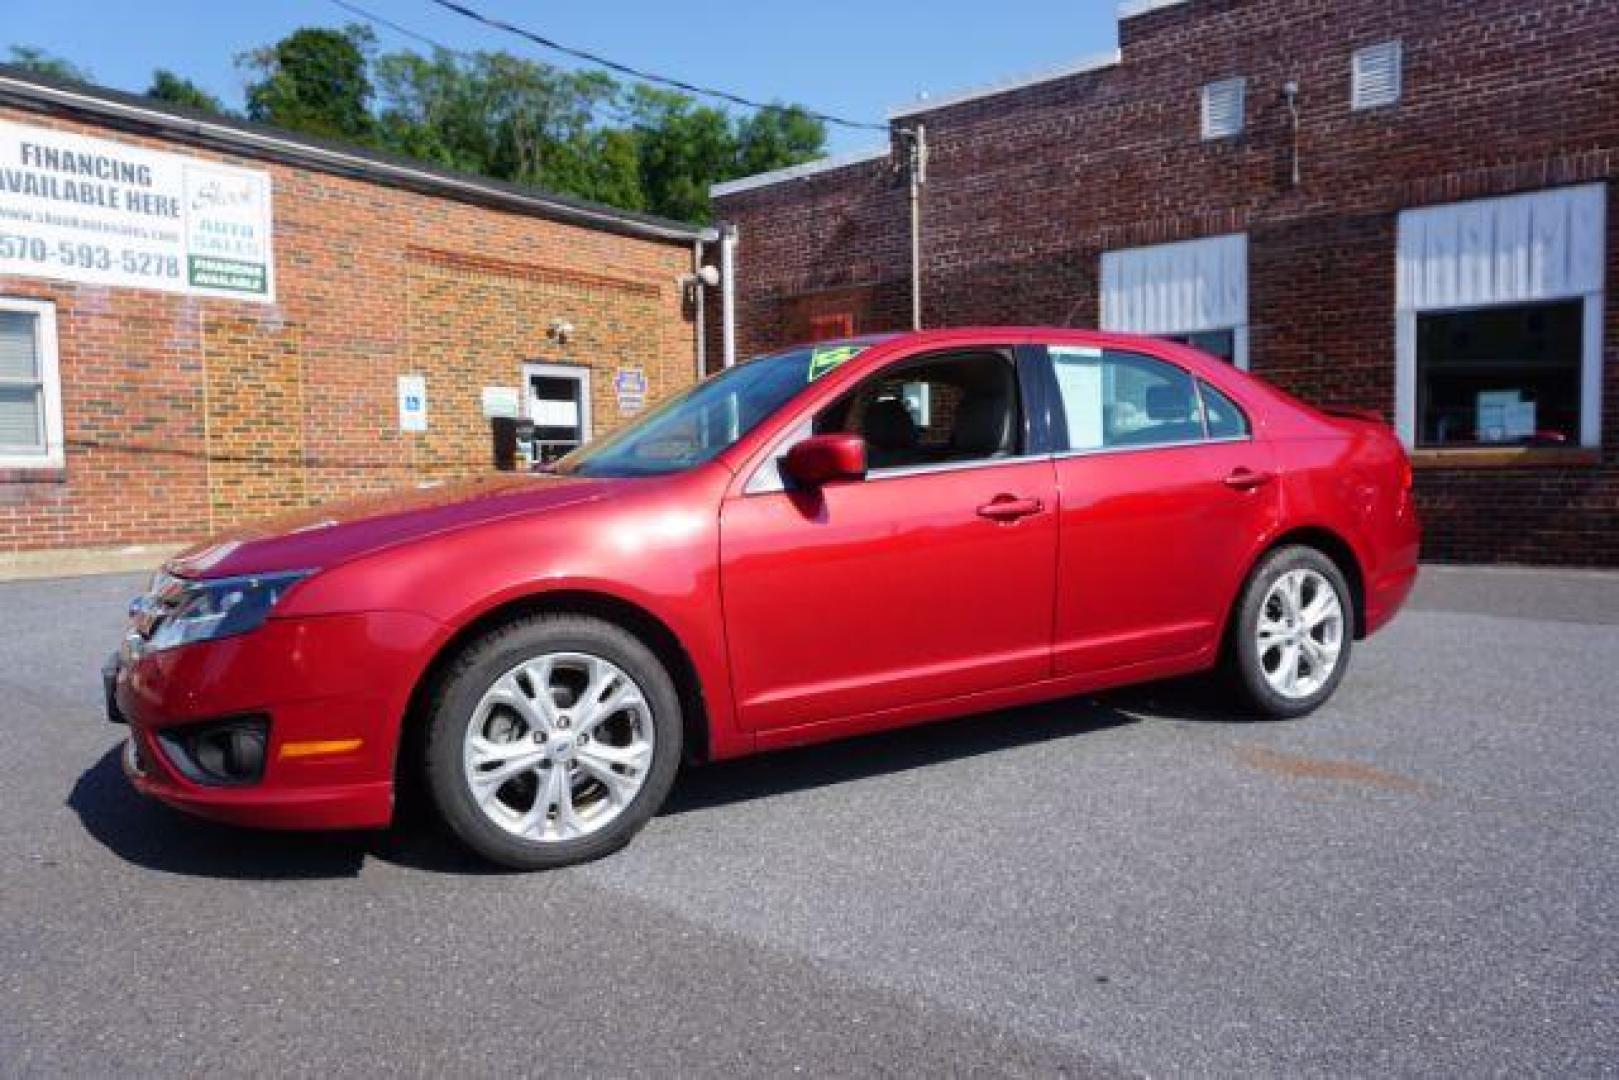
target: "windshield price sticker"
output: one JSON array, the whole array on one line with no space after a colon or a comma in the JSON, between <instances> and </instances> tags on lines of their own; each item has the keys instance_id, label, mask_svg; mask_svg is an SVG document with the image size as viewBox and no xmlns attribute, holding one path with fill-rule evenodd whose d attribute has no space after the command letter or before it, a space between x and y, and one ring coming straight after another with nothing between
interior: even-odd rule
<instances>
[{"instance_id":1,"label":"windshield price sticker","mask_svg":"<svg viewBox=\"0 0 1619 1080\"><path fill-rule=\"evenodd\" d=\"M860 353L863 348L856 346L841 346L837 347L817 348L812 351L808 367L807 381L812 382L816 380Z\"/></svg>"}]
</instances>

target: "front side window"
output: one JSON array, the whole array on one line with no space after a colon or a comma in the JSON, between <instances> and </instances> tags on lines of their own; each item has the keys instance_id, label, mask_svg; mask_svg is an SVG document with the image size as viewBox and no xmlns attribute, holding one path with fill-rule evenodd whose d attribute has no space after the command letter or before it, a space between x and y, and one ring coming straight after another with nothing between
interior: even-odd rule
<instances>
[{"instance_id":1,"label":"front side window","mask_svg":"<svg viewBox=\"0 0 1619 1080\"><path fill-rule=\"evenodd\" d=\"M860 435L866 444L868 467L874 471L976 461L1016 455L1020 449L1020 413L1015 369L1010 355L999 351L976 351L899 364L871 378L814 418L814 433L847 432Z\"/></svg>"},{"instance_id":2,"label":"front side window","mask_svg":"<svg viewBox=\"0 0 1619 1080\"><path fill-rule=\"evenodd\" d=\"M1418 446L1578 443L1580 428L1583 300L1552 303L1496 306L1464 311L1422 313L1417 316L1417 380Z\"/></svg>"},{"instance_id":3,"label":"front side window","mask_svg":"<svg viewBox=\"0 0 1619 1080\"><path fill-rule=\"evenodd\" d=\"M557 472L585 476L636 477L662 475L682 471L711 460L808 387L810 383L862 352L866 345L799 348L749 361L695 386L612 435L566 456L557 466Z\"/></svg>"},{"instance_id":4,"label":"front side window","mask_svg":"<svg viewBox=\"0 0 1619 1080\"><path fill-rule=\"evenodd\" d=\"M52 306L44 302L0 299L0 467L23 467L59 463L61 451L61 439L56 380L54 313Z\"/></svg>"},{"instance_id":5,"label":"front side window","mask_svg":"<svg viewBox=\"0 0 1619 1080\"><path fill-rule=\"evenodd\" d=\"M1192 442L1204 438L1204 429L1194 380L1188 373L1174 365L1139 354L1085 347L1053 347L1048 350L1062 406L1056 415L1065 431L1057 433L1057 446L1073 451L1137 447Z\"/></svg>"}]
</instances>

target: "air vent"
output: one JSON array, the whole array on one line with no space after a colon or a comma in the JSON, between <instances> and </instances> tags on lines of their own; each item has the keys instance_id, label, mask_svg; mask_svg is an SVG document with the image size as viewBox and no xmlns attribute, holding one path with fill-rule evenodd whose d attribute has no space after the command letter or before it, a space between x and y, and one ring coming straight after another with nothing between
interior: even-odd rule
<instances>
[{"instance_id":1,"label":"air vent","mask_svg":"<svg viewBox=\"0 0 1619 1080\"><path fill-rule=\"evenodd\" d=\"M1242 132L1244 121L1245 78L1234 78L1204 85L1202 92L1202 137L1207 140L1237 136Z\"/></svg>"},{"instance_id":2,"label":"air vent","mask_svg":"<svg viewBox=\"0 0 1619 1080\"><path fill-rule=\"evenodd\" d=\"M1395 104L1400 99L1402 84L1402 46L1399 40L1372 45L1356 51L1352 58L1352 108L1358 110Z\"/></svg>"}]
</instances>

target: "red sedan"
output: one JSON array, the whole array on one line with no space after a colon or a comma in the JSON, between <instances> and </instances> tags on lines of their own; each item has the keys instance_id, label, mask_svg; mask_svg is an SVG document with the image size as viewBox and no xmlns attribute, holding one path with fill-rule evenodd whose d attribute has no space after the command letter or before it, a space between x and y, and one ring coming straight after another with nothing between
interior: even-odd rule
<instances>
[{"instance_id":1,"label":"red sedan","mask_svg":"<svg viewBox=\"0 0 1619 1080\"><path fill-rule=\"evenodd\" d=\"M563 461L553 475L505 475L316 511L222 536L173 560L135 604L125 643L107 672L110 711L132 725L124 765L138 789L181 808L229 822L285 828L378 828L390 822L398 780L417 769L446 823L470 847L496 862L533 869L593 858L624 844L663 803L682 760L713 760L1226 666L1258 716L1299 717L1324 703L1345 675L1353 643L1392 618L1416 579L1419 533L1405 452L1376 416L1315 409L1201 353L1159 340L1070 330L986 329L915 333L791 349L732 368Z\"/></svg>"}]
</instances>

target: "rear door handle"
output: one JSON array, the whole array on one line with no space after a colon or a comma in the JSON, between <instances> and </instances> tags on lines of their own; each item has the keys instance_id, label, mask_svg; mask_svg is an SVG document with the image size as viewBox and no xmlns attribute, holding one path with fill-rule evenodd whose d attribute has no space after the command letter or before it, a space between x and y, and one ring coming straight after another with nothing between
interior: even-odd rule
<instances>
[{"instance_id":1,"label":"rear door handle","mask_svg":"<svg viewBox=\"0 0 1619 1080\"><path fill-rule=\"evenodd\" d=\"M1274 474L1270 472L1255 471L1245 467L1238 467L1224 478L1223 483L1234 490L1247 491L1258 488L1269 482L1274 478Z\"/></svg>"},{"instance_id":2,"label":"rear door handle","mask_svg":"<svg viewBox=\"0 0 1619 1080\"><path fill-rule=\"evenodd\" d=\"M996 521L1008 522L1039 513L1045 508L1043 502L1037 498L1022 498L1010 495L1000 495L988 503L977 508L978 515Z\"/></svg>"}]
</instances>

